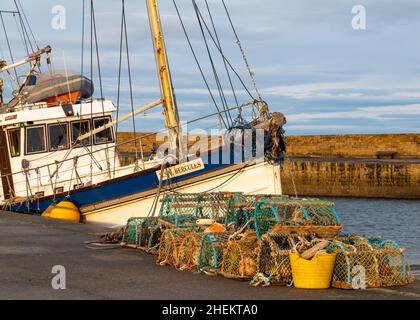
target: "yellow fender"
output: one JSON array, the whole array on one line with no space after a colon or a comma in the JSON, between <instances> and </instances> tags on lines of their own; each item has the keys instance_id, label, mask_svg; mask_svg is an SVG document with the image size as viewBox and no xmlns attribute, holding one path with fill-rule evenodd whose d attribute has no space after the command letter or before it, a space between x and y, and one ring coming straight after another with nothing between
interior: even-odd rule
<instances>
[{"instance_id":1,"label":"yellow fender","mask_svg":"<svg viewBox=\"0 0 420 320\"><path fill-rule=\"evenodd\" d=\"M60 202L61 203L50 205L41 216L45 217L60 220L72 222L80 222L80 212L76 205L72 202L68 200L64 200Z\"/></svg>"}]
</instances>

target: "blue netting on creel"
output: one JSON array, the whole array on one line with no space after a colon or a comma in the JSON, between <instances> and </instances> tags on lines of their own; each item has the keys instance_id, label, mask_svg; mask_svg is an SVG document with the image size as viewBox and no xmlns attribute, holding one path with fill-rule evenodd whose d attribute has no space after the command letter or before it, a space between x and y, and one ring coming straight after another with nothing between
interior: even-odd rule
<instances>
[{"instance_id":1,"label":"blue netting on creel","mask_svg":"<svg viewBox=\"0 0 420 320\"><path fill-rule=\"evenodd\" d=\"M214 272L218 271L221 267L223 256L224 250L226 247L230 237L231 233L225 232L221 233L212 233L203 235L200 241L200 247L199 252L197 270L204 272Z\"/></svg>"},{"instance_id":2,"label":"blue netting on creel","mask_svg":"<svg viewBox=\"0 0 420 320\"><path fill-rule=\"evenodd\" d=\"M367 239L371 246L375 249L400 249L400 247L396 242L392 240L388 240L378 237L373 237Z\"/></svg>"}]
</instances>

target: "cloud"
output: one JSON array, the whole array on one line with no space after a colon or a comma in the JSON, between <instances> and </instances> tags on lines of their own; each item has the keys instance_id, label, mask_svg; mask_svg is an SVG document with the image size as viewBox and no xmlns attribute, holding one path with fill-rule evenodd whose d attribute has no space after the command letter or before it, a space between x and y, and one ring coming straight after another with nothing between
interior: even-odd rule
<instances>
[{"instance_id":1,"label":"cloud","mask_svg":"<svg viewBox=\"0 0 420 320\"><path fill-rule=\"evenodd\" d=\"M346 132L418 132L420 93L420 42L415 38L420 32L420 2L415 0L361 0L357 4L365 5L367 12L367 31L355 31L351 27L353 0L286 1L270 0L243 0L226 2L261 92L273 111L285 112L289 119L288 132L295 134ZM171 1L161 1L160 6L168 53L177 100L183 117L190 119L216 111L189 48ZM80 70L81 50L82 1L61 0L67 11L67 29L59 31L51 28L51 8L57 4L56 0L31 1L21 0L40 46L52 43L54 67L63 69L63 51L69 70ZM127 20L135 106L157 99L160 94L144 1L127 1ZM113 0L95 1L95 6L104 95L116 102L117 94L121 9L121 2ZM219 1L209 1L221 43L225 54L248 88L252 91L252 85L240 51L235 41L229 22ZM220 100L211 65L190 1L177 0L198 59L216 100ZM229 104L235 104L222 59L208 37L210 49ZM13 19L7 18L14 55L19 58L25 56ZM121 110L130 110L130 104L126 62L124 59L121 87ZM145 118L139 116L138 127L147 130L161 127L160 111ZM89 13L87 8L86 20L84 69L86 75L90 75L90 50ZM236 77L231 77L240 102L247 102L250 98ZM4 37L0 33L0 55L10 61ZM13 9L13 1L2 1L2 10ZM99 81L95 65L94 78L97 96L99 93ZM203 15L207 16L203 0L198 0ZM205 125L217 125L217 120L206 121ZM19 73L24 74L26 69L21 68ZM122 127L129 129L129 123Z\"/></svg>"}]
</instances>

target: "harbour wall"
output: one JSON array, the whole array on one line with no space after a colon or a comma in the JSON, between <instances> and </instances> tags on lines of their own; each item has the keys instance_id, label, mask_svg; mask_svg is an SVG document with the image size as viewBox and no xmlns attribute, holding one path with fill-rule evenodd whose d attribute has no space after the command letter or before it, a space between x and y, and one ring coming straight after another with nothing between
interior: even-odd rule
<instances>
[{"instance_id":1,"label":"harbour wall","mask_svg":"<svg viewBox=\"0 0 420 320\"><path fill-rule=\"evenodd\" d=\"M360 197L383 198L406 199L420 199L420 161L416 162L363 160L359 161L350 159L324 159L320 160L291 158L285 161L282 170L282 182L284 194L295 195L295 185L298 196L314 196L323 197L327 196L342 197Z\"/></svg>"},{"instance_id":2,"label":"harbour wall","mask_svg":"<svg viewBox=\"0 0 420 320\"><path fill-rule=\"evenodd\" d=\"M292 157L311 157L334 158L376 158L378 152L395 152L395 158L403 159L408 158L420 158L420 134L380 134L376 135L329 135L307 136L291 136L287 137L288 147L288 155Z\"/></svg>"},{"instance_id":3,"label":"harbour wall","mask_svg":"<svg viewBox=\"0 0 420 320\"><path fill-rule=\"evenodd\" d=\"M291 136L287 137L288 154L282 168L282 175L284 194L295 195L295 188L299 196L310 196L363 197L409 199L420 199L420 134L384 134L380 135L335 135L313 136ZM125 143L120 149L122 162L129 162L133 160L133 154L136 150L135 143L129 141L134 138L133 133L118 133L118 143ZM142 146L145 157L149 156L158 144L154 135L139 133L137 135L142 137ZM193 136L189 138L189 144L194 143L197 138ZM392 154L393 159L389 159L387 153ZM381 159L377 159L379 154Z\"/></svg>"}]
</instances>

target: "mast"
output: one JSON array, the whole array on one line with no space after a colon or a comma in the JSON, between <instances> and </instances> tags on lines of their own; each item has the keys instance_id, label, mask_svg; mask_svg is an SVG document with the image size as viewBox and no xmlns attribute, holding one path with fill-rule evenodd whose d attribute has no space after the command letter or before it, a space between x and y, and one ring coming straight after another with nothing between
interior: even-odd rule
<instances>
[{"instance_id":1,"label":"mast","mask_svg":"<svg viewBox=\"0 0 420 320\"><path fill-rule=\"evenodd\" d=\"M169 141L171 150L174 151L179 158L182 158L182 135L179 120L179 116L175 98L169 66L167 58L161 21L158 6L158 0L146 0L152 38L154 45L156 62L159 75L162 94L163 106L165 118L165 124L169 132Z\"/></svg>"}]
</instances>

